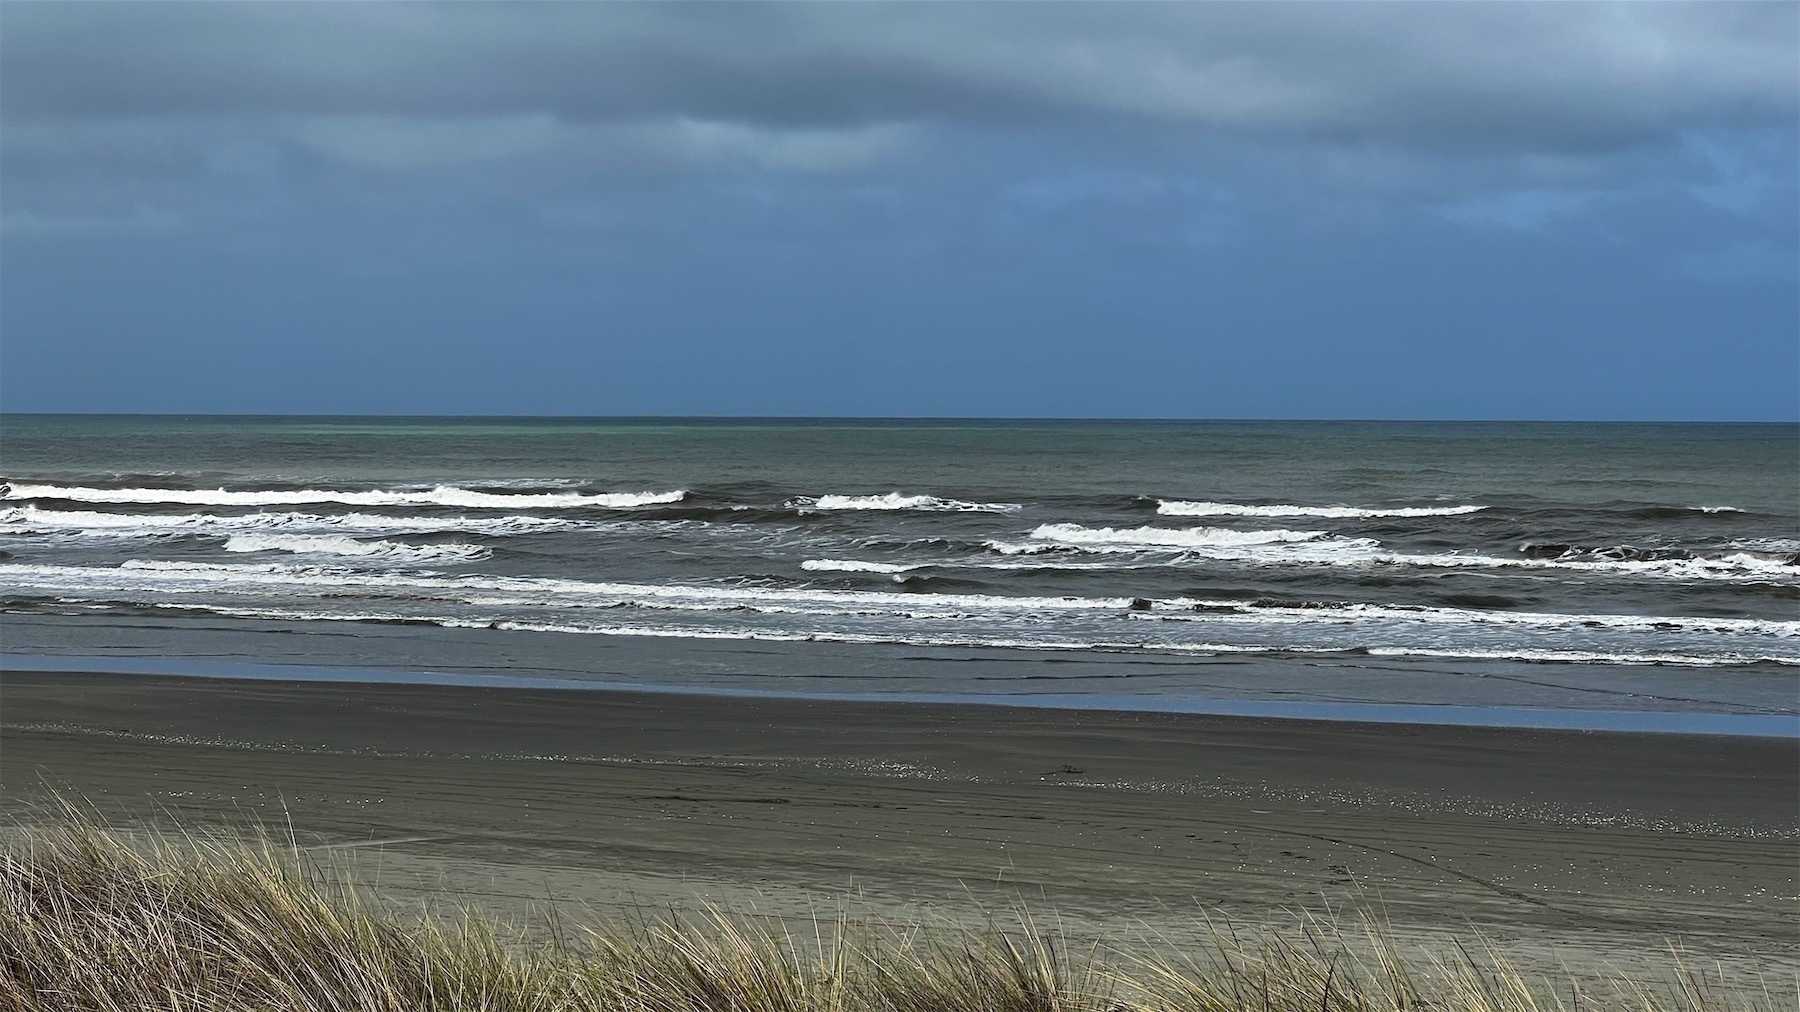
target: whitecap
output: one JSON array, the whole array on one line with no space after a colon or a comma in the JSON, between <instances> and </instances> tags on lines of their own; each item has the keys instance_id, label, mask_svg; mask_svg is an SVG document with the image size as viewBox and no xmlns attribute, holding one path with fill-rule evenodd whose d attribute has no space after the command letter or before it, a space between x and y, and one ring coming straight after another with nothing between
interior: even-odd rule
<instances>
[{"instance_id":1,"label":"whitecap","mask_svg":"<svg viewBox=\"0 0 1800 1012\"><path fill-rule=\"evenodd\" d=\"M518 514L498 517L389 516L362 513L320 514L289 512L260 512L232 515L204 513L178 514L126 514L91 511L60 511L27 505L0 509L0 531L16 533L71 533L94 537L151 537L170 534L268 530L311 531L353 531L365 533L422 533L455 532L494 536L505 536L599 526L578 521Z\"/></svg>"},{"instance_id":2,"label":"whitecap","mask_svg":"<svg viewBox=\"0 0 1800 1012\"><path fill-rule=\"evenodd\" d=\"M1014 512L1021 508L1020 504L971 502L928 495L904 495L898 492L879 495L845 495L829 494L816 497L798 497L787 502L788 507L806 511L881 510L910 510L948 512Z\"/></svg>"},{"instance_id":3,"label":"whitecap","mask_svg":"<svg viewBox=\"0 0 1800 1012\"><path fill-rule=\"evenodd\" d=\"M1235 624L1314 625L1333 623L1417 624L1463 628L1483 626L1584 633L1597 629L1646 634L1673 633L1702 633L1800 639L1800 621L1727 617L1675 616L1478 610L1435 606L1398 606L1352 602L1306 605L1252 604L1237 601L1177 598L1156 602L1155 618L1199 623L1224 622Z\"/></svg>"},{"instance_id":4,"label":"whitecap","mask_svg":"<svg viewBox=\"0 0 1800 1012\"><path fill-rule=\"evenodd\" d=\"M1735 539L1728 543L1730 547L1755 552L1773 553L1790 557L1800 553L1800 539L1773 537Z\"/></svg>"},{"instance_id":5,"label":"whitecap","mask_svg":"<svg viewBox=\"0 0 1800 1012\"><path fill-rule=\"evenodd\" d=\"M1450 553L1432 555L1380 554L1370 556L1367 561L1397 565L1438 568L1539 569L1639 575L1648 577L1683 580L1716 580L1744 582L1800 583L1800 567L1747 552L1736 552L1716 556L1675 559L1620 559L1559 557L1552 559L1511 558Z\"/></svg>"},{"instance_id":6,"label":"whitecap","mask_svg":"<svg viewBox=\"0 0 1800 1012\"><path fill-rule=\"evenodd\" d=\"M914 646L1068 651L1152 652L1187 655L1353 655L1614 665L1670 664L1701 667L1771 664L1800 667L1800 657L1736 652L1704 655L1667 652L1647 653L1525 648L1464 649L1417 646L1376 646L1362 647L1244 643L1169 643L1152 640L1083 638L1075 636L1015 636L973 633L961 635L922 631L912 632L860 633L833 629L757 629L685 624L676 626L571 620L558 622L500 617L435 615L406 612L318 612L216 603L167 602L162 606L232 617L289 621L391 622L427 622L444 627L504 631L688 639L909 645Z\"/></svg>"},{"instance_id":7,"label":"whitecap","mask_svg":"<svg viewBox=\"0 0 1800 1012\"><path fill-rule=\"evenodd\" d=\"M1092 528L1070 523L1043 524L1029 534L1032 539L1077 547L1179 549L1231 548L1314 541L1328 536L1328 532L1279 529L1269 530L1241 531L1212 527L1180 529L1141 527L1130 529Z\"/></svg>"},{"instance_id":8,"label":"whitecap","mask_svg":"<svg viewBox=\"0 0 1800 1012\"><path fill-rule=\"evenodd\" d=\"M1301 517L1343 519L1370 518L1399 518L1466 515L1487 508L1480 505L1463 505L1439 507L1373 507L1277 505L1256 505L1203 501L1159 500L1157 512L1162 515L1199 517L1208 516L1283 517Z\"/></svg>"},{"instance_id":9,"label":"whitecap","mask_svg":"<svg viewBox=\"0 0 1800 1012\"><path fill-rule=\"evenodd\" d=\"M568 492L536 493L491 493L444 485L428 489L355 491L319 489L261 490L120 488L107 489L39 484L12 483L0 487L0 500L50 499L101 503L242 506L291 505L334 503L365 507L438 506L489 509L543 508L627 508L675 503L685 499L686 491L661 492L590 493Z\"/></svg>"},{"instance_id":10,"label":"whitecap","mask_svg":"<svg viewBox=\"0 0 1800 1012\"><path fill-rule=\"evenodd\" d=\"M922 568L926 568L926 564L914 564L910 565L851 560L820 559L803 561L800 565L801 569L809 571L834 572L859 572L889 574L904 573Z\"/></svg>"},{"instance_id":11,"label":"whitecap","mask_svg":"<svg viewBox=\"0 0 1800 1012\"><path fill-rule=\"evenodd\" d=\"M906 616L958 617L981 612L1022 616L1041 613L1124 609L1130 598L1048 597L966 594L920 594L799 587L716 586L595 582L560 578L382 572L337 567L263 563L214 563L165 560L129 560L116 567L55 566L31 563L0 563L0 581L73 593L144 591L152 593L277 593L285 596L350 591L415 596L448 593L469 604L585 609L637 606L703 610L733 609L818 614L896 614Z\"/></svg>"},{"instance_id":12,"label":"whitecap","mask_svg":"<svg viewBox=\"0 0 1800 1012\"><path fill-rule=\"evenodd\" d=\"M224 545L226 552L245 553L276 551L305 555L323 555L360 558L403 563L450 563L474 561L488 557L490 553L480 546L461 544L414 545L380 540L364 541L341 535L308 535L246 533L232 535Z\"/></svg>"},{"instance_id":13,"label":"whitecap","mask_svg":"<svg viewBox=\"0 0 1800 1012\"><path fill-rule=\"evenodd\" d=\"M1681 559L1531 558L1459 553L1413 554L1386 551L1376 539L1333 537L1322 531L1235 531L1209 527L1182 529L1146 527L1131 529L1092 528L1067 523L1042 525L1028 536L1035 540L1023 543L989 541L988 550L1007 555L1032 555L1057 550L1111 553L1181 551L1186 557L1252 563L1260 565L1395 566L1446 569L1499 569L1550 570L1628 575L1657 579L1800 584L1800 566L1747 551Z\"/></svg>"}]
</instances>

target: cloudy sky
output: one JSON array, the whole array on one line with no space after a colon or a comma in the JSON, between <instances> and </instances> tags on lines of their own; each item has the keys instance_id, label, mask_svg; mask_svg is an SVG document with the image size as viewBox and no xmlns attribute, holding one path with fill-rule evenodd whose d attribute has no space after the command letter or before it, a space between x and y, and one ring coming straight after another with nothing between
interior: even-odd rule
<instances>
[{"instance_id":1,"label":"cloudy sky","mask_svg":"<svg viewBox=\"0 0 1800 1012\"><path fill-rule=\"evenodd\" d=\"M1800 416L1800 6L1793 3L1110 3L516 4L6 3L0 3L0 408L57 411L1451 418L1794 419Z\"/></svg>"}]
</instances>

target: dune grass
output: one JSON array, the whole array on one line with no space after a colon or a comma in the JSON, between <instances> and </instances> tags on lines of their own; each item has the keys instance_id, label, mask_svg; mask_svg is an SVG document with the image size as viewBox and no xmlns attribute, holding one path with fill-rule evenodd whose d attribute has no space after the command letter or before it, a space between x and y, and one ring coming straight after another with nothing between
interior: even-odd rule
<instances>
[{"instance_id":1,"label":"dune grass","mask_svg":"<svg viewBox=\"0 0 1800 1012\"><path fill-rule=\"evenodd\" d=\"M1400 1012L1774 1012L1778 1003L1757 983L1733 989L1672 959L1659 979L1527 977L1491 946L1451 942L1441 954L1401 952L1376 925L1351 938L1320 923L1283 934L1206 925L1204 946L1157 943L1073 946L1026 915L978 931L822 920L798 938L778 922L716 910L698 919L572 926L557 920L529 931L469 909L401 909L384 903L343 868L324 867L299 848L268 836L127 834L69 809L61 817L21 829L0 853L0 1008L22 1012L58 1010L204 1012L252 1010L573 1012Z\"/></svg>"}]
</instances>

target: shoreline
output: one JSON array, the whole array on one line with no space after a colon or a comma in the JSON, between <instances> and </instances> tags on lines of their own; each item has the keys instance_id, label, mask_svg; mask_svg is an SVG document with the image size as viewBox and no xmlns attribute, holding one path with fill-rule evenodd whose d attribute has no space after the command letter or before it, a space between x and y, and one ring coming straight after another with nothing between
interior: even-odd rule
<instances>
[{"instance_id":1,"label":"shoreline","mask_svg":"<svg viewBox=\"0 0 1800 1012\"><path fill-rule=\"evenodd\" d=\"M1323 722L1173 714L652 694L7 671L0 674L0 794L17 820L61 791L131 820L291 827L308 846L376 863L383 889L405 897L453 894L498 910L523 911L547 898L605 912L684 909L712 901L797 919L853 900L884 916L965 916L970 908L1049 907L1076 937L1167 928L1201 910L1252 923L1322 908L1343 919L1377 915L1405 937L1472 928L1553 964L1651 961L1675 937L1690 951L1756 969L1800 970L1800 946L1792 932L1800 770L1795 742L1776 739Z\"/></svg>"},{"instance_id":2,"label":"shoreline","mask_svg":"<svg viewBox=\"0 0 1800 1012\"><path fill-rule=\"evenodd\" d=\"M173 657L110 657L71 655L24 655L0 653L0 675L97 672L146 677L391 685L669 695L731 699L888 705L988 706L1019 709L1162 714L1356 724L1738 737L1800 741L1800 714L1745 712L1604 709L1336 701L1172 697L1143 695L1028 693L806 692L672 684L640 683L546 676L490 675L465 671L254 663Z\"/></svg>"}]
</instances>

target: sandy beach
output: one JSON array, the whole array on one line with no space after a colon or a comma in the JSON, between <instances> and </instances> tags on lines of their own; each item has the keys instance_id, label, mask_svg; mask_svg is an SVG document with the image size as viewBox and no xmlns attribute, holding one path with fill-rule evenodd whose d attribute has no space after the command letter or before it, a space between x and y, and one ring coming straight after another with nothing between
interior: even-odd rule
<instances>
[{"instance_id":1,"label":"sandy beach","mask_svg":"<svg viewBox=\"0 0 1800 1012\"><path fill-rule=\"evenodd\" d=\"M191 825L260 820L314 847L346 852L393 895L445 894L514 913L552 902L600 916L691 909L708 902L801 918L850 906L863 915L965 919L1027 903L1074 935L1191 930L1196 912L1253 924L1282 924L1304 909L1348 920L1373 911L1403 936L1474 931L1544 964L1654 966L1675 942L1691 953L1791 979L1796 959L1796 743L1769 739L1498 730L908 704L859 704L594 691L542 691L15 672L4 675L0 770L7 811L25 821L52 790L82 794L109 817L174 819Z\"/></svg>"}]
</instances>

